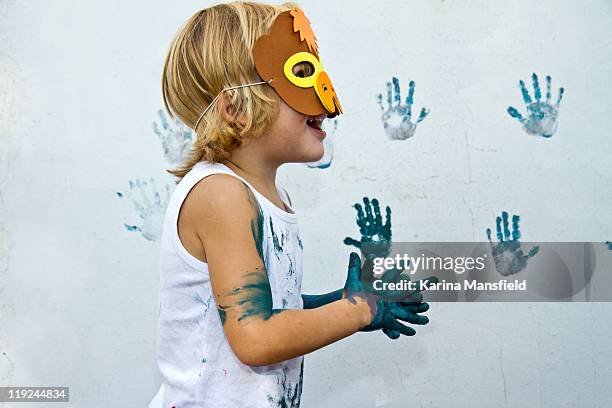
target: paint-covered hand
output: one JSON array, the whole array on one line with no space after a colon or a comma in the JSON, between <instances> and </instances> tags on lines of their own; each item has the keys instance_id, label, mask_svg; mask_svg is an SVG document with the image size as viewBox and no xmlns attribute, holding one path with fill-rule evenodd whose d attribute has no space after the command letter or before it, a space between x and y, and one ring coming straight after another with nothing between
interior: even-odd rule
<instances>
[{"instance_id":1,"label":"paint-covered hand","mask_svg":"<svg viewBox=\"0 0 612 408\"><path fill-rule=\"evenodd\" d=\"M425 119L429 112L427 108L422 108L416 121L412 122L412 109L415 87L415 81L409 81L409 90L404 104L401 104L401 96L399 82L399 78L393 77L392 82L387 82L387 107L384 106L382 102L383 97L381 93L377 97L381 112L381 119L386 133L391 140L405 140L414 136L418 124Z\"/></svg>"},{"instance_id":2,"label":"paint-covered hand","mask_svg":"<svg viewBox=\"0 0 612 408\"><path fill-rule=\"evenodd\" d=\"M564 88L560 87L558 97L554 105L551 101L551 77L546 75L546 89L545 100L542 100L542 94L537 74L533 73L532 78L535 102L532 99L523 81L519 80L519 85L523 100L526 106L526 117L519 113L517 109L511 106L506 109L510 116L516 119L522 124L524 129L528 134L537 135L547 138L552 137L556 130L560 104L564 93Z\"/></svg>"},{"instance_id":3,"label":"paint-covered hand","mask_svg":"<svg viewBox=\"0 0 612 408\"><path fill-rule=\"evenodd\" d=\"M371 323L367 326L361 329L361 331L371 331L382 330L385 335L392 339L396 339L403 335L412 336L417 333L414 329L399 322L399 320L413 324L424 325L428 323L429 319L425 316L419 314L426 312L429 308L429 304L424 302L398 302L380 301L378 307L377 314Z\"/></svg>"},{"instance_id":4,"label":"paint-covered hand","mask_svg":"<svg viewBox=\"0 0 612 408\"><path fill-rule=\"evenodd\" d=\"M371 315L371 322L359 331L371 331L380 330L392 339L397 339L401 334L410 336L417 333L413 328L403 325L399 320L415 324L423 325L428 323L428 317L418 315L429 309L429 304L422 302L423 298L420 288L420 282L414 282L415 290L400 290L380 289L381 285L375 285L372 270L372 263L366 260L363 266L358 254L353 252L350 256L347 280L344 287L342 297L355 302L358 296L367 302L370 307ZM394 268L384 273L380 279L380 283L387 283L403 281L409 282L409 277L401 275L401 270ZM432 277L425 279L430 282L437 282L437 278Z\"/></svg>"},{"instance_id":5,"label":"paint-covered hand","mask_svg":"<svg viewBox=\"0 0 612 408\"><path fill-rule=\"evenodd\" d=\"M359 241L355 239L348 237L344 239L344 243L359 248L366 259L371 260L377 257L387 257L390 251L392 234L391 231L391 209L387 206L385 211L386 213L385 222L383 223L380 207L378 200L375 198L370 201L368 197L363 197L364 207L357 203L353 206L357 212L357 223L362 237Z\"/></svg>"},{"instance_id":6,"label":"paint-covered hand","mask_svg":"<svg viewBox=\"0 0 612 408\"><path fill-rule=\"evenodd\" d=\"M385 283L401 283L401 287L407 288L410 281L409 275L402 274L402 270L397 268L393 268L388 270L381 276L379 284L373 285L372 290L376 293L381 296L377 309L377 315L370 324L360 331L373 331L382 329L383 333L391 339L396 339L403 335L411 336L417 333L414 329L399 322L401 321L421 325L427 324L430 320L425 316L418 315L425 312L429 309L429 305L423 301L422 288L421 282L435 283L439 280L434 276L414 282L412 285L413 290L405 289L396 289L394 290L386 289ZM372 266L366 261L364 267L367 272Z\"/></svg>"},{"instance_id":7,"label":"paint-covered hand","mask_svg":"<svg viewBox=\"0 0 612 408\"><path fill-rule=\"evenodd\" d=\"M491 237L491 229L487 228L486 232L489 240L496 269L501 275L506 276L512 275L517 273L524 269L527 265L527 260L537 254L539 250L539 246L535 246L529 250L527 255L524 254L519 241L520 236L519 223L520 218L517 214L512 216L512 234L509 229L508 213L504 210L501 216L496 218L497 237L500 242L496 244L493 243Z\"/></svg>"}]
</instances>

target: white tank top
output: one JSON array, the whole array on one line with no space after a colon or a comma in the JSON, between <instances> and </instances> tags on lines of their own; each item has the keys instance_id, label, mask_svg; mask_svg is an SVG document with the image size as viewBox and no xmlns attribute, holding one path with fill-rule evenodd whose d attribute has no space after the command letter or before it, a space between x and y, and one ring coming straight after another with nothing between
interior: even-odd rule
<instances>
[{"instance_id":1,"label":"white tank top","mask_svg":"<svg viewBox=\"0 0 612 408\"><path fill-rule=\"evenodd\" d=\"M303 356L270 366L253 367L242 364L231 349L225 336L211 288L208 265L191 255L183 246L178 236L177 223L180 208L185 198L194 185L208 175L220 173L232 175L243 181L256 196L264 218L263 256L271 288L274 309L302 309L301 287L302 271L302 243L299 236L296 214L281 210L225 165L203 161L196 164L190 172L180 181L169 202L164 222L161 246L159 286L159 305L157 341L157 361L163 380L160 390L149 406L153 408L234 408L238 407L259 408L281 407L294 408L299 407L302 388ZM280 194L287 207L292 210L285 194Z\"/></svg>"}]
</instances>

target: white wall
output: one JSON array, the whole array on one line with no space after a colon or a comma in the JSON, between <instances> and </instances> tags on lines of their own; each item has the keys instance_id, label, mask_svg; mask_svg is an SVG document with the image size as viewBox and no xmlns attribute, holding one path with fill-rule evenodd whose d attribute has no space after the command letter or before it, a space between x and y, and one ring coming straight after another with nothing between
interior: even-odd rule
<instances>
[{"instance_id":1,"label":"white wall","mask_svg":"<svg viewBox=\"0 0 612 408\"><path fill-rule=\"evenodd\" d=\"M351 205L365 195L375 196L394 210L394 239L408 241L481 241L502 209L520 215L524 241L607 241L612 234L610 154L612 118L612 1L420 1L305 1L300 2L315 27L323 59L346 110L333 136L334 161L325 171L300 165L285 166L279 175L299 211L306 252L304 291L313 293L337 288L343 283L349 251L341 239L358 234ZM155 339L158 241L122 226L143 224L130 201L143 199L127 194L129 180L154 178L160 191L170 179L163 174L168 165L152 127L161 104L159 80L168 42L185 18L211 2L31 1L3 0L0 11L0 385L71 386L71 407L146 406L160 385L155 360ZM306 357L303 407L429 407L554 406L607 407L612 398L611 304L601 303L476 304L432 304L429 325L418 329L417 336L392 342L381 334L359 334ZM553 98L565 86L557 133L549 139L528 135L505 111L510 104L525 112L517 83L522 78L529 86L531 72L552 76ZM404 96L410 79L416 80L415 111L424 105L432 110L411 139L396 142L386 138L375 97L393 76L399 77ZM145 208L145 222L155 224L155 209L155 202Z\"/></svg>"}]
</instances>

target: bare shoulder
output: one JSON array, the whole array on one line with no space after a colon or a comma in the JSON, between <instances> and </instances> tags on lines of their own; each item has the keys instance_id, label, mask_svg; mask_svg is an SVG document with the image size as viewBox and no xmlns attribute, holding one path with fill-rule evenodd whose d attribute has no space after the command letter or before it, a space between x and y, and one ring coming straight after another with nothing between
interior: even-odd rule
<instances>
[{"instance_id":1,"label":"bare shoulder","mask_svg":"<svg viewBox=\"0 0 612 408\"><path fill-rule=\"evenodd\" d=\"M205 224L209 221L221 221L234 219L234 220L246 217L250 219L256 207L256 200L248 186L238 178L227 174L214 174L204 178L200 181L191 189L184 202L182 212L197 225Z\"/></svg>"}]
</instances>

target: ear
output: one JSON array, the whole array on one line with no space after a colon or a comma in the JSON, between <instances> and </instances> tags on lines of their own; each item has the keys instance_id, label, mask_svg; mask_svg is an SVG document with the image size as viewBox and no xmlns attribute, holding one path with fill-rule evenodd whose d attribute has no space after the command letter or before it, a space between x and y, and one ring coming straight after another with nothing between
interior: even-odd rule
<instances>
[{"instance_id":1,"label":"ear","mask_svg":"<svg viewBox=\"0 0 612 408\"><path fill-rule=\"evenodd\" d=\"M219 111L222 118L226 123L231 124L237 124L242 127L246 126L246 120L243 114L237 111L234 105L231 104L229 95L224 91L220 96L217 102L219 105Z\"/></svg>"}]
</instances>

